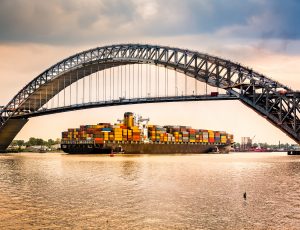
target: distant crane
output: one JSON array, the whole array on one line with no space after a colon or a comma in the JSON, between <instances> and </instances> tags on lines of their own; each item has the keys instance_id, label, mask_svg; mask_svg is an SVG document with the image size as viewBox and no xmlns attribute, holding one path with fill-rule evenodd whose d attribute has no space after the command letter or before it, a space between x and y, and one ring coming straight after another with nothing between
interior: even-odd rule
<instances>
[{"instance_id":1,"label":"distant crane","mask_svg":"<svg viewBox=\"0 0 300 230\"><path fill-rule=\"evenodd\" d=\"M251 139L252 142L252 144L256 136L255 134Z\"/></svg>"},{"instance_id":2,"label":"distant crane","mask_svg":"<svg viewBox=\"0 0 300 230\"><path fill-rule=\"evenodd\" d=\"M254 135L251 140L252 142L252 147L253 145L254 140L256 136L257 135ZM261 149L261 147L259 143L257 143L257 145L256 149Z\"/></svg>"},{"instance_id":3,"label":"distant crane","mask_svg":"<svg viewBox=\"0 0 300 230\"><path fill-rule=\"evenodd\" d=\"M256 134L251 138L250 139L250 146L248 146L248 148L253 149L254 148L253 143L254 145L254 140L256 136Z\"/></svg>"},{"instance_id":4,"label":"distant crane","mask_svg":"<svg viewBox=\"0 0 300 230\"><path fill-rule=\"evenodd\" d=\"M116 120L120 123L123 123L125 121L122 119L118 119Z\"/></svg>"}]
</instances>

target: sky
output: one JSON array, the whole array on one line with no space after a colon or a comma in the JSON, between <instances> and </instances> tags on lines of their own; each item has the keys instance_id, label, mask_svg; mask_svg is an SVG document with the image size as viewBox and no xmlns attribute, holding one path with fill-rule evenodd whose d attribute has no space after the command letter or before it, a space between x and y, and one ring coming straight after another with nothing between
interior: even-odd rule
<instances>
[{"instance_id":1,"label":"sky","mask_svg":"<svg viewBox=\"0 0 300 230\"><path fill-rule=\"evenodd\" d=\"M300 61L300 31L298 23L300 12L300 2L296 0L283 1L279 0L164 0L53 0L49 1L31 0L0 0L0 105L5 105L26 84L47 68L65 58L78 52L99 46L121 43L137 43L165 45L195 50L238 62L255 70L296 90L300 89L300 82L298 65ZM169 123L218 130L225 130L235 135L236 142L240 142L242 136L255 137L255 142L282 143L295 143L290 138L238 101L197 102L142 105L132 105L84 110L32 118L15 138L27 140L31 136L47 139L60 137L60 132L70 127L77 127L82 124L94 124L100 122L114 122L128 110L150 118L152 123L163 125Z\"/></svg>"}]
</instances>

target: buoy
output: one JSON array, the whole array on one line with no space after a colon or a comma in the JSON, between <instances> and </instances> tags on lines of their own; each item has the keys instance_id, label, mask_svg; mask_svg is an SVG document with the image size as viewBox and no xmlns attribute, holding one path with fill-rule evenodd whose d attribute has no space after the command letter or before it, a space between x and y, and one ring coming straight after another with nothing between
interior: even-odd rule
<instances>
[{"instance_id":1,"label":"buoy","mask_svg":"<svg viewBox=\"0 0 300 230\"><path fill-rule=\"evenodd\" d=\"M111 150L110 157L114 157L114 153L113 150Z\"/></svg>"}]
</instances>

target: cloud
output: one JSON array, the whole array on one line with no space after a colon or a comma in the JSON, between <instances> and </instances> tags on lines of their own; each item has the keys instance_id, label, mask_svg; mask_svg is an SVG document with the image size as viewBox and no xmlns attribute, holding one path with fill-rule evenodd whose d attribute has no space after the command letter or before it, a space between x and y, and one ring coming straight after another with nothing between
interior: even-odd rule
<instances>
[{"instance_id":1,"label":"cloud","mask_svg":"<svg viewBox=\"0 0 300 230\"><path fill-rule=\"evenodd\" d=\"M64 0L44 1L34 0L27 2L20 0L7 1L0 0L0 41L5 42L28 42L35 43L58 44L81 43L92 39L101 39L102 37L113 36L115 29L115 24L123 24L131 20L132 16L130 1L103 0L101 1L92 0L80 1ZM111 32L108 34L109 29Z\"/></svg>"},{"instance_id":2,"label":"cloud","mask_svg":"<svg viewBox=\"0 0 300 230\"><path fill-rule=\"evenodd\" d=\"M269 1L247 0L243 1L237 0L190 0L184 1L176 0L154 1L140 0L80 0L76 1L66 0L43 1L37 0L25 1L21 0L0 0L0 43L16 42L21 43L25 42L50 44L71 45L103 41L107 41L121 36L124 40L138 36L154 37L199 34L209 34L213 36L239 38L266 39L285 39L294 40L300 38L300 32L297 28L297 19L300 12L300 3L296 0L291 0L283 4L280 0Z\"/></svg>"}]
</instances>

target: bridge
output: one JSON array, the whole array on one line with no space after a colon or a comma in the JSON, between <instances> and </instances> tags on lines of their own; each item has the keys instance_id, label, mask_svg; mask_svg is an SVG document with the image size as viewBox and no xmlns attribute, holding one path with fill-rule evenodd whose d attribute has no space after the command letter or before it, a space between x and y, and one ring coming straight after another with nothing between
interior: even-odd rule
<instances>
[{"instance_id":1,"label":"bridge","mask_svg":"<svg viewBox=\"0 0 300 230\"><path fill-rule=\"evenodd\" d=\"M164 46L137 44L120 44L94 48L68 57L47 69L31 81L16 94L6 106L0 107L0 150L5 150L17 134L31 117L82 109L130 104L166 102L212 100L238 100L265 118L295 141L300 143L300 135L299 108L300 92L294 91L288 87L249 68L225 59L190 50Z\"/></svg>"}]
</instances>

